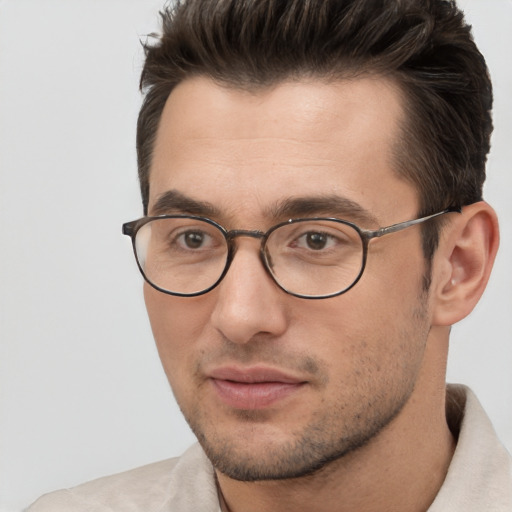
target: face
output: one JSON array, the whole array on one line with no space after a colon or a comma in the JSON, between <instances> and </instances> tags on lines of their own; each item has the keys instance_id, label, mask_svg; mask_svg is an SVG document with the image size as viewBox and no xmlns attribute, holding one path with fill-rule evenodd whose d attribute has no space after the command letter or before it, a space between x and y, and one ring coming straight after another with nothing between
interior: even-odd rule
<instances>
[{"instance_id":1,"label":"face","mask_svg":"<svg viewBox=\"0 0 512 512\"><path fill-rule=\"evenodd\" d=\"M259 239L237 238L237 253L223 281L206 295L185 298L166 295L145 284L145 300L162 363L180 408L216 468L233 479L246 480L288 478L307 474L367 443L397 416L413 392L422 368L429 322L426 300L422 293L423 261L419 229L414 227L370 243L366 270L359 282L346 294L322 300L308 300L287 295L270 279L259 258ZM393 148L402 114L399 94L392 83L374 77L326 84L318 81L287 83L253 93L220 87L201 77L182 82L169 96L158 131L150 179L149 215L168 213L206 214L227 229L265 230L290 216L331 216L354 221L364 228L373 229L416 217L419 199L411 185L399 179L393 170Z\"/></svg>"}]
</instances>

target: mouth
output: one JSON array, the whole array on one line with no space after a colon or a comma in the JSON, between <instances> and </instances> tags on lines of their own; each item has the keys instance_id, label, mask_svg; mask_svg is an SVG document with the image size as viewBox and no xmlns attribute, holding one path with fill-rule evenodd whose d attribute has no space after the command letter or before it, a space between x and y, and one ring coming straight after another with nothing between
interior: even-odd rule
<instances>
[{"instance_id":1,"label":"mouth","mask_svg":"<svg viewBox=\"0 0 512 512\"><path fill-rule=\"evenodd\" d=\"M303 388L306 381L276 369L264 367L239 368L235 367L223 367L211 371L208 376L217 395L224 404L237 409L254 410L266 408L293 395Z\"/></svg>"}]
</instances>

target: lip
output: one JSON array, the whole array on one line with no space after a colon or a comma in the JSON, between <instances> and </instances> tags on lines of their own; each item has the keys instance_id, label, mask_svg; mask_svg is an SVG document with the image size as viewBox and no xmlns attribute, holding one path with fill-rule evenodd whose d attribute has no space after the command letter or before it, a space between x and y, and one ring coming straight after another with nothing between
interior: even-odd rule
<instances>
[{"instance_id":1,"label":"lip","mask_svg":"<svg viewBox=\"0 0 512 512\"><path fill-rule=\"evenodd\" d=\"M254 410L266 408L282 400L299 391L306 382L294 376L270 367L252 367L248 368L232 367L223 367L212 370L208 375L218 397L227 405L234 408L248 410Z\"/></svg>"}]
</instances>

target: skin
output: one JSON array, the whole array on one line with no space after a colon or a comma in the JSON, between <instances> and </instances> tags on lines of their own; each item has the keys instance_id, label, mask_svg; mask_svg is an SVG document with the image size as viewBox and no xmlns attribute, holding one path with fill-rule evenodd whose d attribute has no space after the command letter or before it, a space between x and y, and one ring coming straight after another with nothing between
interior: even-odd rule
<instances>
[{"instance_id":1,"label":"skin","mask_svg":"<svg viewBox=\"0 0 512 512\"><path fill-rule=\"evenodd\" d=\"M145 300L162 364L182 411L215 466L226 510L406 511L426 510L442 484L455 444L445 421L445 371L450 323L468 313L473 303L460 291L454 300L454 275L462 283L468 282L467 255L460 249L457 262L453 258L456 237L461 237L471 216L474 232L496 227L494 218L484 206L449 221L434 263L431 294L422 291L422 278L425 268L418 226L371 242L365 274L348 293L325 300L307 300L290 296L277 287L259 262L259 240L238 238L236 256L224 280L212 291L199 297L183 298L162 294L145 283ZM254 93L226 88L200 77L183 82L171 93L164 110L156 140L150 179L149 215L167 213L197 213L182 202L160 201L171 190L200 203L208 202L208 215L227 229L266 230L284 218L274 216L276 205L301 197L323 198L334 194L360 206L360 211L344 207L343 218L357 222L362 228L374 229L417 217L419 201L415 189L394 173L392 151L403 117L400 94L392 83L378 77L328 83L319 81L284 83ZM255 407L242 407L224 399L211 374L225 367L241 372L259 369L282 372L294 381L290 391L262 406L255 391ZM342 216L332 209L316 211L320 215ZM480 289L474 283L472 297L479 297ZM491 237L486 243L495 249L497 242ZM478 282L486 281L487 264Z\"/></svg>"}]
</instances>

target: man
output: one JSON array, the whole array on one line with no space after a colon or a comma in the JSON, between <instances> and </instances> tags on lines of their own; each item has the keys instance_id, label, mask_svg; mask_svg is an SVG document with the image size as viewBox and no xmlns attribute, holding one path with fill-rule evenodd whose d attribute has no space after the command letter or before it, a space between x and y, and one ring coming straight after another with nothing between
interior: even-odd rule
<instances>
[{"instance_id":1,"label":"man","mask_svg":"<svg viewBox=\"0 0 512 512\"><path fill-rule=\"evenodd\" d=\"M145 218L124 225L124 233L131 236L137 261L145 280L145 299L160 357L177 401L200 443L180 457L42 497L30 510L103 511L404 511L508 511L512 509L512 462L470 389L444 385L450 326L470 314L486 286L499 243L496 213L481 197L490 138L492 93L485 63L472 40L470 30L454 3L436 0L186 0L163 14L163 35L147 52L141 83L146 94L139 118L137 142L139 170Z\"/></svg>"}]
</instances>

